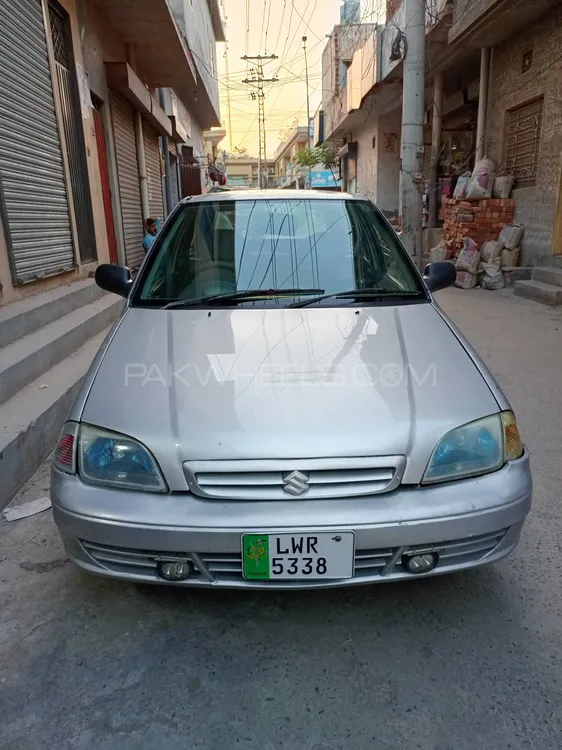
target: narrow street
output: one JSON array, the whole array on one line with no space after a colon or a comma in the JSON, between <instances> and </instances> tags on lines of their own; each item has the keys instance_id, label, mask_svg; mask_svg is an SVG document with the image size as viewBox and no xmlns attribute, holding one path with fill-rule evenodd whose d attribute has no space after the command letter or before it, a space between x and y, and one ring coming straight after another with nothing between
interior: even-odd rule
<instances>
[{"instance_id":1,"label":"narrow street","mask_svg":"<svg viewBox=\"0 0 562 750\"><path fill-rule=\"evenodd\" d=\"M3 518L0 530L0 747L10 750L196 749L305 750L367 749L476 750L559 749L562 745L561 679L562 609L559 562L562 557L561 484L562 402L559 373L562 369L562 313L501 293L450 290L440 293L438 300L477 347L511 399L533 458L536 502L517 553L495 567L433 580L317 593L239 593L131 586L84 576L67 561L49 512L9 523ZM42 469L15 503L47 495L48 474Z\"/></svg>"}]
</instances>

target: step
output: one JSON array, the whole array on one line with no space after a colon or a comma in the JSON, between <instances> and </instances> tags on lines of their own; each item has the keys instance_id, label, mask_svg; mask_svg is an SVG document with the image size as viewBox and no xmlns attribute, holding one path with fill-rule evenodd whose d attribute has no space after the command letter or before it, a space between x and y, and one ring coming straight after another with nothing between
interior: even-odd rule
<instances>
[{"instance_id":1,"label":"step","mask_svg":"<svg viewBox=\"0 0 562 750\"><path fill-rule=\"evenodd\" d=\"M537 267L534 269L532 279L537 281L556 286L562 287L562 267L559 268L555 266L548 266L544 267Z\"/></svg>"},{"instance_id":2,"label":"step","mask_svg":"<svg viewBox=\"0 0 562 750\"><path fill-rule=\"evenodd\" d=\"M0 404L4 403L19 391L75 351L89 339L97 334L116 320L123 306L123 299L107 293L104 297L74 310L60 319L31 334L0 349Z\"/></svg>"},{"instance_id":3,"label":"step","mask_svg":"<svg viewBox=\"0 0 562 750\"><path fill-rule=\"evenodd\" d=\"M526 298L545 305L552 306L562 305L562 287L533 280L527 281L516 281L514 287L514 292L515 296Z\"/></svg>"},{"instance_id":4,"label":"step","mask_svg":"<svg viewBox=\"0 0 562 750\"><path fill-rule=\"evenodd\" d=\"M549 263L550 266L554 266L560 268L562 268L562 254L560 255L555 255L550 258Z\"/></svg>"},{"instance_id":5,"label":"step","mask_svg":"<svg viewBox=\"0 0 562 750\"><path fill-rule=\"evenodd\" d=\"M91 279L71 283L48 292L42 293L0 308L0 348L5 346L61 318L76 309L101 298L106 293Z\"/></svg>"},{"instance_id":6,"label":"step","mask_svg":"<svg viewBox=\"0 0 562 750\"><path fill-rule=\"evenodd\" d=\"M82 380L104 339L109 328L98 334L70 356L29 385L0 407L0 511L6 505L37 469L53 448L77 393Z\"/></svg>"}]
</instances>

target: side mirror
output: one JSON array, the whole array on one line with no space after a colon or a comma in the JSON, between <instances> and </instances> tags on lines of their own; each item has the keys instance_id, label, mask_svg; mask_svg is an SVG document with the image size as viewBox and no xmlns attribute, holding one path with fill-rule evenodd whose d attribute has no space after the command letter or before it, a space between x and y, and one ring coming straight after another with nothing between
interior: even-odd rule
<instances>
[{"instance_id":1,"label":"side mirror","mask_svg":"<svg viewBox=\"0 0 562 750\"><path fill-rule=\"evenodd\" d=\"M427 265L424 272L424 280L430 292L435 292L448 287L455 283L456 277L456 269L452 262L437 262Z\"/></svg>"},{"instance_id":2,"label":"side mirror","mask_svg":"<svg viewBox=\"0 0 562 750\"><path fill-rule=\"evenodd\" d=\"M104 290L127 298L133 282L131 276L130 271L127 267L111 264L102 264L97 267L95 274L95 280L98 286Z\"/></svg>"}]
</instances>

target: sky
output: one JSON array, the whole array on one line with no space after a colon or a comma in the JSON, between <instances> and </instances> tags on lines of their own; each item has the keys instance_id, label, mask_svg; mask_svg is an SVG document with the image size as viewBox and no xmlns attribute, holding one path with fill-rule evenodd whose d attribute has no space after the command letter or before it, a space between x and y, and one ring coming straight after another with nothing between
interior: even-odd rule
<instances>
[{"instance_id":1,"label":"sky","mask_svg":"<svg viewBox=\"0 0 562 750\"><path fill-rule=\"evenodd\" d=\"M322 53L328 41L326 36L340 20L340 0L223 0L223 12L226 19L226 45L219 45L217 55L222 123L228 134L219 146L228 150L237 146L245 146L251 155L258 154L257 101L249 99L251 88L241 82L247 76L246 63L240 58L245 55L276 54L280 58L267 64L264 70L268 78L279 77L279 82L267 86L265 104L268 157L272 157L280 141L279 132L297 116L300 125L306 125L306 98L305 67L302 36L307 35L310 92L312 117L321 102L321 65ZM374 0L364 0L363 19L370 20L369 4L374 4ZM232 129L229 128L227 91L227 80L229 85ZM228 80L226 73L226 61L223 55L225 47L228 51ZM249 23L246 15L249 6Z\"/></svg>"}]
</instances>

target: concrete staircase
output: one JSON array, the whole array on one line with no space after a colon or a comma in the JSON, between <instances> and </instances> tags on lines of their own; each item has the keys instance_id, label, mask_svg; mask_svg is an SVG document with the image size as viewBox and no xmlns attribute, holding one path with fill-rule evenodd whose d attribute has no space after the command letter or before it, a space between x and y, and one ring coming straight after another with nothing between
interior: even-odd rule
<instances>
[{"instance_id":1,"label":"concrete staircase","mask_svg":"<svg viewBox=\"0 0 562 750\"><path fill-rule=\"evenodd\" d=\"M124 301L115 295L107 295L90 280L73 283L10 305L0 309L0 510L4 507L35 471L52 449L82 380L109 328L118 317Z\"/></svg>"},{"instance_id":2,"label":"concrete staircase","mask_svg":"<svg viewBox=\"0 0 562 750\"><path fill-rule=\"evenodd\" d=\"M543 267L536 267L533 269L532 278L526 281L516 281L514 285L514 295L532 300L548 306L555 306L562 305L562 256L551 258L551 265Z\"/></svg>"}]
</instances>

